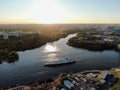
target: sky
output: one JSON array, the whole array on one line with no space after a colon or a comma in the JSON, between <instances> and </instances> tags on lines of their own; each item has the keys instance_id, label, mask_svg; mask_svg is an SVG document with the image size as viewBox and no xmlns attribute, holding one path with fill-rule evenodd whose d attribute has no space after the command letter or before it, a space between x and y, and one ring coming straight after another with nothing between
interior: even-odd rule
<instances>
[{"instance_id":1,"label":"sky","mask_svg":"<svg viewBox=\"0 0 120 90\"><path fill-rule=\"evenodd\" d=\"M0 0L0 23L3 24L23 23L38 23L36 24L46 23L50 24L51 23L120 23L120 10L119 12L120 6L120 0Z\"/></svg>"}]
</instances>

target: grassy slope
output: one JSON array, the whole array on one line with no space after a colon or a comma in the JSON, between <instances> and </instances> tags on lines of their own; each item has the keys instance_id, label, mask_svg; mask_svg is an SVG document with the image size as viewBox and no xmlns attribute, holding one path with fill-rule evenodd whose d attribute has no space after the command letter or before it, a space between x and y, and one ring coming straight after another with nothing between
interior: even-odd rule
<instances>
[{"instance_id":1,"label":"grassy slope","mask_svg":"<svg viewBox=\"0 0 120 90\"><path fill-rule=\"evenodd\" d=\"M118 68L113 68L112 71L118 79L114 86L110 89L113 90L119 90L120 88L120 67Z\"/></svg>"}]
</instances>

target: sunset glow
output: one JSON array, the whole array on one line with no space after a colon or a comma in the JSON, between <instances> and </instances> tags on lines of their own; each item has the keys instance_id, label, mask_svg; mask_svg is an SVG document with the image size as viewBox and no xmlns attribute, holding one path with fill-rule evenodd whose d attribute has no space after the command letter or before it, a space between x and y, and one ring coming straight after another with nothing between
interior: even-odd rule
<instances>
[{"instance_id":1,"label":"sunset glow","mask_svg":"<svg viewBox=\"0 0 120 90\"><path fill-rule=\"evenodd\" d=\"M55 0L52 0L50 3L50 0L43 0L36 2L35 5L33 5L32 9L33 7L32 11L33 9L33 16L31 16L37 20L35 21L38 21L40 23L47 23L48 24L60 22L64 19L64 10L62 10L62 8L55 2L53 1ZM36 8L33 8L34 7Z\"/></svg>"},{"instance_id":2,"label":"sunset glow","mask_svg":"<svg viewBox=\"0 0 120 90\"><path fill-rule=\"evenodd\" d=\"M120 7L120 1L118 0L10 0L0 0L0 23L2 24L23 23L41 24L45 24L66 23L120 23L120 13L118 10Z\"/></svg>"}]
</instances>

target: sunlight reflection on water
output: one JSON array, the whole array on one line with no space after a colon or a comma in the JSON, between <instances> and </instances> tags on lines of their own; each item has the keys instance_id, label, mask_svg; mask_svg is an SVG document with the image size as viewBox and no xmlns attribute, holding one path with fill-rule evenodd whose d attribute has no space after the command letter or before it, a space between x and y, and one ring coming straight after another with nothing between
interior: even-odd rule
<instances>
[{"instance_id":1,"label":"sunlight reflection on water","mask_svg":"<svg viewBox=\"0 0 120 90\"><path fill-rule=\"evenodd\" d=\"M48 54L46 58L43 60L51 62L54 61L58 61L59 60L61 56L59 54L55 53L52 53Z\"/></svg>"},{"instance_id":2,"label":"sunlight reflection on water","mask_svg":"<svg viewBox=\"0 0 120 90\"><path fill-rule=\"evenodd\" d=\"M52 62L53 61L57 61L59 58L60 57L58 53L60 50L56 44L52 43L47 43L44 48L43 52L46 53L47 53L47 55L44 60L47 61Z\"/></svg>"},{"instance_id":3,"label":"sunlight reflection on water","mask_svg":"<svg viewBox=\"0 0 120 90\"><path fill-rule=\"evenodd\" d=\"M44 48L44 52L56 52L60 50L58 48L55 44L51 43L47 43Z\"/></svg>"}]
</instances>

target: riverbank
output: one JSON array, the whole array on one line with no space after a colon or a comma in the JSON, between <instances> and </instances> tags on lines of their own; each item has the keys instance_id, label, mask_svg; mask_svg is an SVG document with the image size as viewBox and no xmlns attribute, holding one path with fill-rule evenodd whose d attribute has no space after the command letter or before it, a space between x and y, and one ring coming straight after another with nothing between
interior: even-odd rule
<instances>
[{"instance_id":1,"label":"riverbank","mask_svg":"<svg viewBox=\"0 0 120 90\"><path fill-rule=\"evenodd\" d=\"M17 56L18 55L17 52L18 51L22 51L34 49L42 46L49 42L51 42L59 40L60 38L64 38L70 34L78 32L77 30L73 31L72 30L68 31L60 31L52 32L48 34L46 31L45 33L38 35L40 34L32 34L28 35L18 38L7 40L0 40L0 50L1 50L0 54L1 54L3 55L0 55L1 61L2 64L2 61L7 61L11 62L15 60L18 60L19 57ZM10 58L7 57L9 56L9 52L6 52L6 50L8 51L15 52L16 54L15 56L14 54L14 57ZM8 56L6 56L7 54ZM1 53L2 52L4 53Z\"/></svg>"},{"instance_id":2,"label":"riverbank","mask_svg":"<svg viewBox=\"0 0 120 90\"><path fill-rule=\"evenodd\" d=\"M14 51L13 51L6 49L0 49L0 62L1 64L3 60L10 63L11 62L13 62L19 59L19 58L18 54Z\"/></svg>"},{"instance_id":3,"label":"riverbank","mask_svg":"<svg viewBox=\"0 0 120 90\"><path fill-rule=\"evenodd\" d=\"M13 90L22 89L27 90L25 89L30 90L35 89L39 90L37 89L52 90L60 90L64 88L66 90L67 86L67 84L65 84L66 81L70 83L68 84L72 86L70 87L75 89L72 90L79 90L80 88L84 88L86 90L91 90L89 89L95 90L99 88L99 90L116 90L120 89L119 84L120 86L119 82L120 83L119 81L120 77L116 76L116 74L117 76L119 72L120 74L120 67L116 68L112 68L111 70L89 70L81 72L66 74L68 73L63 73L58 76L58 77L51 79L50 78L42 81L39 81L33 82L19 86L9 88L9 90Z\"/></svg>"},{"instance_id":4,"label":"riverbank","mask_svg":"<svg viewBox=\"0 0 120 90\"><path fill-rule=\"evenodd\" d=\"M116 31L116 37L115 35L113 36L112 34L108 35L110 34L104 35L104 34L103 30L102 32L95 31L94 33L91 31L87 32L83 31L79 33L74 37L70 38L67 43L68 45L73 47L86 49L92 51L99 51L110 50L114 50L118 51L119 50L119 46L118 48L120 41L119 37L120 38L119 34L118 36Z\"/></svg>"}]
</instances>

